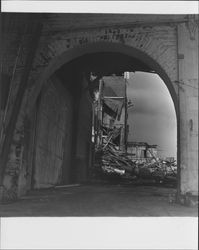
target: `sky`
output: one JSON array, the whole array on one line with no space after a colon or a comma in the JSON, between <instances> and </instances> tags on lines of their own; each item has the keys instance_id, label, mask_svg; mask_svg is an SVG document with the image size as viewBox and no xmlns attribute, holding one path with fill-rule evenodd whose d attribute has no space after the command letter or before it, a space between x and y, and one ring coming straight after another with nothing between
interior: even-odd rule
<instances>
[{"instance_id":1,"label":"sky","mask_svg":"<svg viewBox=\"0 0 199 250\"><path fill-rule=\"evenodd\" d=\"M156 74L140 72L135 72L137 73L130 72L130 77L127 81L127 98L132 100L134 106L128 110L128 116L129 132L128 141L133 141L146 142L150 144L158 144L158 154L162 157L172 156L176 158L177 152L177 127L175 110L174 106L173 101L167 88L165 84L161 78Z\"/></svg>"}]
</instances>

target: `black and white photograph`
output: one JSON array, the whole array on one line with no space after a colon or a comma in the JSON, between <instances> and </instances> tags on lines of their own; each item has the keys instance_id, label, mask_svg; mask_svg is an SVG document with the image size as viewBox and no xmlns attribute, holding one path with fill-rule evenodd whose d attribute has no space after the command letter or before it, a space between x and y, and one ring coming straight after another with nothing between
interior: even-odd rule
<instances>
[{"instance_id":1,"label":"black and white photograph","mask_svg":"<svg viewBox=\"0 0 199 250\"><path fill-rule=\"evenodd\" d=\"M1 222L16 218L19 223L24 219L27 223L35 218L45 218L61 220L83 219L104 221L103 228L111 218L123 220L135 218L137 220L157 218L154 222L157 232L162 230L157 228L158 219L169 218L177 218L194 220L194 224L198 217L198 38L199 20L198 10L179 13L138 13L124 12L122 7L117 13L103 6L101 0L101 9L97 11L79 11L77 5L85 1L77 1L74 10L56 12L56 1L42 1L42 11L16 11L12 9L1 12L1 33L0 37L1 69L0 96L0 210ZM96 245L96 249L133 249L133 234L127 245ZM117 231L115 242L130 234L130 228L113 224L113 230ZM55 11L43 10L46 3L54 3ZM94 249L93 245L73 247L73 249ZM139 247L135 245L137 249L157 249L156 245ZM171 228L167 228L164 232L165 242ZM6 248L5 242L1 249L20 249L15 246ZM113 5L119 5L123 1L108 1ZM38 249L34 244L28 249ZM176 238L185 238L183 233ZM51 224L54 230L60 230ZM13 1L3 0L9 4ZM197 231L195 226L193 237ZM193 7L198 5L193 1ZM184 249L189 249L186 243Z\"/></svg>"}]
</instances>

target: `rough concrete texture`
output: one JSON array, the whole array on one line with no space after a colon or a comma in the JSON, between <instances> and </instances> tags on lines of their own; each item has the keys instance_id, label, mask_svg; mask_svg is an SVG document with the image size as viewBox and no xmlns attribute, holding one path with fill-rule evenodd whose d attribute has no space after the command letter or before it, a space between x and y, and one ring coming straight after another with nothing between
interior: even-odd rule
<instances>
[{"instance_id":1,"label":"rough concrete texture","mask_svg":"<svg viewBox=\"0 0 199 250\"><path fill-rule=\"evenodd\" d=\"M180 113L180 122L179 126L180 132L180 155L181 183L181 191L183 195L189 192L195 195L199 194L198 193L198 52L198 31L197 27L195 23L188 24L182 24L178 25L178 54L184 55L184 59L179 59L179 84L180 86L179 91Z\"/></svg>"},{"instance_id":2,"label":"rough concrete texture","mask_svg":"<svg viewBox=\"0 0 199 250\"><path fill-rule=\"evenodd\" d=\"M198 154L196 145L198 136L197 123L197 114L198 108L194 108L197 103L198 83L198 75L197 71L198 61L198 41L197 20L192 19L188 20L186 16L180 16L176 18L157 16L148 17L144 16L139 18L139 22L136 21L136 17L132 18L130 24L125 17L117 20L107 15L102 17L98 16L96 20L92 15L93 25L87 23L88 17L81 16L81 24L79 29L74 25L69 25L70 22L66 22L57 15L49 15L42 18L43 28L31 71L29 75L28 85L18 117L13 139L13 143L11 147L2 188L8 197L17 197L17 187L19 184L19 173L24 168L23 164L27 161L24 155L28 129L25 129L25 121L31 117L30 111L34 108L35 102L43 84L52 73L65 63L85 53L98 52L102 42L108 51L113 46L115 51L120 52L124 50L133 55L135 51L140 60L146 62L151 62L151 66L161 70L156 72L161 76L166 75L169 80L165 82L169 88L174 90L172 95L175 105L179 100L178 127L178 159L181 173L180 190L183 194L190 192L194 194L198 194L198 181L196 177L198 169ZM14 66L13 62L18 48L16 41L21 41L22 35L19 39L17 36L24 33L25 28L23 24L23 15L21 21L15 24L16 16L12 19L12 14L8 19L12 20L12 26L5 32L6 35L5 40L14 45L12 52L6 45L4 51L10 51L5 61L4 71L14 75L12 83L16 91L21 80L24 69L24 62L29 49L29 42L32 36L30 29L26 29L27 35L24 37L23 44L25 44L19 54L21 59L17 61L16 67L16 71L13 70ZM70 21L74 23L79 20L77 16L70 16ZM113 26L106 27L110 20ZM20 32L13 35L12 29ZM13 94L11 103L14 102L15 94ZM13 107L11 105L8 113L10 113Z\"/></svg>"},{"instance_id":3,"label":"rough concrete texture","mask_svg":"<svg viewBox=\"0 0 199 250\"><path fill-rule=\"evenodd\" d=\"M175 189L171 188L148 186L116 185L107 184L101 185L94 185L87 185L75 187L71 187L56 189L35 191L17 201L13 204L8 204L10 203L0 205L0 216L4 217L15 216L142 216L140 217L149 216L197 216L197 207L193 207L183 206L174 202L171 198L176 193Z\"/></svg>"}]
</instances>

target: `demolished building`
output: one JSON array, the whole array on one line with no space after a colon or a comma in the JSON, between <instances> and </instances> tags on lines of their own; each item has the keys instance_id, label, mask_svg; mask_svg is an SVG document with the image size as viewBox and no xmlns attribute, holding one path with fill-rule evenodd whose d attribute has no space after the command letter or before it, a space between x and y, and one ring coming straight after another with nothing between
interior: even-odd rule
<instances>
[{"instance_id":1,"label":"demolished building","mask_svg":"<svg viewBox=\"0 0 199 250\"><path fill-rule=\"evenodd\" d=\"M148 143L144 142L136 142L128 141L127 146L127 153L130 158L135 161L142 162L148 162L152 160L153 159L158 157L158 152L157 145L149 145Z\"/></svg>"},{"instance_id":2,"label":"demolished building","mask_svg":"<svg viewBox=\"0 0 199 250\"><path fill-rule=\"evenodd\" d=\"M128 107L133 106L132 101L127 101L127 89L125 77L123 76L105 76L98 79L98 84L96 84L95 99L93 105L94 109L93 116L93 135L95 148L94 151L94 180L96 176L102 180L105 176L111 177L111 181L116 180L121 176L128 180L143 179L150 179L157 182L161 182L169 180L176 181L176 170L175 162L169 162L159 159L157 145L150 145L145 142L136 142L128 141Z\"/></svg>"},{"instance_id":3,"label":"demolished building","mask_svg":"<svg viewBox=\"0 0 199 250\"><path fill-rule=\"evenodd\" d=\"M104 141L107 137L110 132L114 130L115 132L113 136L113 142L117 145L119 150L126 151L127 135L127 105L126 88L126 84L125 80L123 76L105 76L100 79L99 86L97 101L94 103L94 107L95 113L94 111L93 126L93 131L95 131L96 137L95 141L97 146L104 143Z\"/></svg>"}]
</instances>

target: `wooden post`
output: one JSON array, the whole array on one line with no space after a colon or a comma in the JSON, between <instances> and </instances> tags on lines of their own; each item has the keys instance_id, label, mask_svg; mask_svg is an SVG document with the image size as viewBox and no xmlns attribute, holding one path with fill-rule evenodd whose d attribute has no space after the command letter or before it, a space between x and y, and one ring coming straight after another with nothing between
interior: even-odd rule
<instances>
[{"instance_id":1,"label":"wooden post","mask_svg":"<svg viewBox=\"0 0 199 250\"><path fill-rule=\"evenodd\" d=\"M125 108L125 114L124 129L124 143L125 147L123 148L125 148L125 152L127 152L127 139L128 141L127 135L128 137L127 130L127 120L128 116L127 109L127 82L125 77L125 101L124 99L125 104L124 102Z\"/></svg>"},{"instance_id":2,"label":"wooden post","mask_svg":"<svg viewBox=\"0 0 199 250\"><path fill-rule=\"evenodd\" d=\"M103 131L102 133L103 117L103 84L102 80L99 80L99 92L98 107L98 125L97 129L98 135L98 146L101 145L102 145L102 135Z\"/></svg>"}]
</instances>

